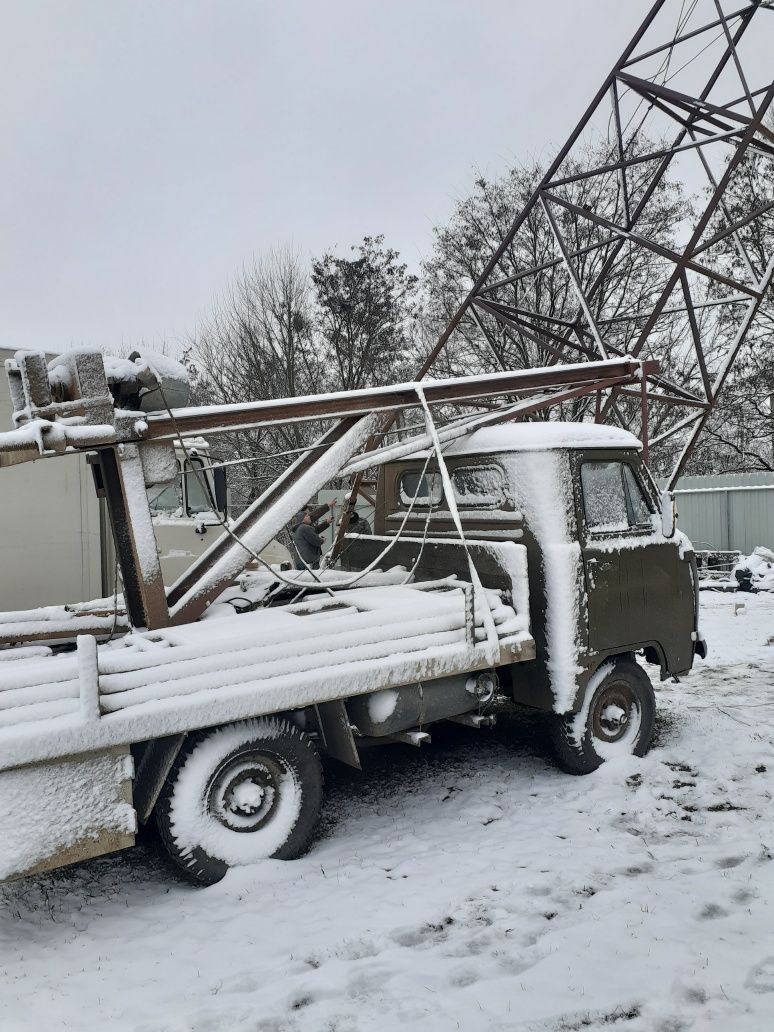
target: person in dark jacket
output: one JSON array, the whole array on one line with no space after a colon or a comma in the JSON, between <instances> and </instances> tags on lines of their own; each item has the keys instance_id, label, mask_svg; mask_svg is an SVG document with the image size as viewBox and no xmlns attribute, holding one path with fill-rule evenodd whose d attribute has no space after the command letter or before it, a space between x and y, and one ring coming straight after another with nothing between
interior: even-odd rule
<instances>
[{"instance_id":1,"label":"person in dark jacket","mask_svg":"<svg viewBox=\"0 0 774 1032\"><path fill-rule=\"evenodd\" d=\"M300 513L295 527L293 531L293 540L297 552L296 569L303 569L308 566L313 569L318 569L322 553L323 539L322 534L331 525L332 517L315 523L324 512L334 509L336 503L334 499L327 504L313 508L308 506Z\"/></svg>"},{"instance_id":2,"label":"person in dark jacket","mask_svg":"<svg viewBox=\"0 0 774 1032\"><path fill-rule=\"evenodd\" d=\"M369 535L372 533L370 525L366 519L362 518L356 510L352 510L349 515L349 532L361 535Z\"/></svg>"}]
</instances>

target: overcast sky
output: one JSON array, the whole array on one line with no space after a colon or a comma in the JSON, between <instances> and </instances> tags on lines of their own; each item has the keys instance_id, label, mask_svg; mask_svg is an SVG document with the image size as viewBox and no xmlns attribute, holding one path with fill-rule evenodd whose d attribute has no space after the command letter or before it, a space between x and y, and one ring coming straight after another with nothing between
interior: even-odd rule
<instances>
[{"instance_id":1,"label":"overcast sky","mask_svg":"<svg viewBox=\"0 0 774 1032\"><path fill-rule=\"evenodd\" d=\"M107 347L185 338L245 261L274 245L292 244L306 256L334 246L343 251L366 234L383 233L414 269L432 249L432 226L447 220L457 199L469 192L475 168L496 174L514 161L549 155L565 138L650 5L641 0L322 0L5 0L0 45L0 130L3 158L0 174L0 346L58 349L84 343Z\"/></svg>"}]
</instances>

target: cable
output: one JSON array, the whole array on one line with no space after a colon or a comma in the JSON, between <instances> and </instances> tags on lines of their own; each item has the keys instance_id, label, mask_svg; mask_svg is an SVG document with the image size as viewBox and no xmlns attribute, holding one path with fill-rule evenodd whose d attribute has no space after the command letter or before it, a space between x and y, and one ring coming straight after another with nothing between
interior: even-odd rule
<instances>
[{"instance_id":1,"label":"cable","mask_svg":"<svg viewBox=\"0 0 774 1032\"><path fill-rule=\"evenodd\" d=\"M306 448L291 449L266 455L252 456L209 463L208 469L212 470L268 461L274 459L302 454L323 449L328 446L317 444L313 444ZM374 432L373 437L384 437L420 428L425 424L418 423L399 428L400 429ZM181 470L177 475L183 477L185 473Z\"/></svg>"},{"instance_id":2,"label":"cable","mask_svg":"<svg viewBox=\"0 0 774 1032\"><path fill-rule=\"evenodd\" d=\"M428 432L432 436L441 476L447 498L447 503L467 557L473 592L478 588L482 602L482 615L487 637L487 643L490 649L488 658L493 665L497 663L499 652L499 640L486 593L470 553L454 495L453 485L443 456L437 431L421 384L417 383L415 389L424 413ZM475 626L475 593L473 599L473 623Z\"/></svg>"},{"instance_id":3,"label":"cable","mask_svg":"<svg viewBox=\"0 0 774 1032\"><path fill-rule=\"evenodd\" d=\"M375 568L377 564L396 544L414 507L422 480L435 449L431 449L428 453L414 496L395 537L379 555L362 571L345 584L336 584L338 590L346 589L355 584ZM218 522L230 537L246 551L254 559L277 579L288 586L299 588L299 583L284 577L239 537L226 522L219 512L214 510ZM181 447L194 473L207 496L210 495L209 487L200 469L190 461L190 456L172 411L167 401L159 373L150 365L159 385L159 392L166 410L175 429ZM315 580L331 597L335 597L335 591L317 576L317 572L305 563L303 559L299 556L305 570L311 574Z\"/></svg>"},{"instance_id":4,"label":"cable","mask_svg":"<svg viewBox=\"0 0 774 1032\"><path fill-rule=\"evenodd\" d=\"M113 609L113 622L109 636L104 644L109 643L114 637L116 632L118 620L118 585L120 574L119 560L116 552L114 567ZM125 615L131 631L135 629L131 626L131 619L125 604Z\"/></svg>"},{"instance_id":5,"label":"cable","mask_svg":"<svg viewBox=\"0 0 774 1032\"><path fill-rule=\"evenodd\" d=\"M206 496L210 496L209 486L198 467L191 462L191 457L171 408L168 403L162 384L162 379L156 370L149 361L149 367L157 379L159 392L168 415L176 431L180 446L187 460ZM225 518L217 510L213 509L216 519L225 532L255 560L279 579L292 586L297 584L286 579L238 536L227 523ZM303 564L305 570L334 598L334 592L325 586L315 572L299 555L299 559Z\"/></svg>"}]
</instances>

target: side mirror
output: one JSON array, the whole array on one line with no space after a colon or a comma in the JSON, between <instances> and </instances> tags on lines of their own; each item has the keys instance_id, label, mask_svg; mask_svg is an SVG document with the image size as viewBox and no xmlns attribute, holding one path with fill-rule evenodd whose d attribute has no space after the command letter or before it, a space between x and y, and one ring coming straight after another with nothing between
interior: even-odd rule
<instances>
[{"instance_id":1,"label":"side mirror","mask_svg":"<svg viewBox=\"0 0 774 1032\"><path fill-rule=\"evenodd\" d=\"M216 467L213 471L213 480L216 508L224 517L227 516L228 504L228 493L227 472L224 467Z\"/></svg>"},{"instance_id":2,"label":"side mirror","mask_svg":"<svg viewBox=\"0 0 774 1032\"><path fill-rule=\"evenodd\" d=\"M673 492L665 490L661 494L661 514L662 532L666 538L671 538L675 535L676 525L675 501Z\"/></svg>"}]
</instances>

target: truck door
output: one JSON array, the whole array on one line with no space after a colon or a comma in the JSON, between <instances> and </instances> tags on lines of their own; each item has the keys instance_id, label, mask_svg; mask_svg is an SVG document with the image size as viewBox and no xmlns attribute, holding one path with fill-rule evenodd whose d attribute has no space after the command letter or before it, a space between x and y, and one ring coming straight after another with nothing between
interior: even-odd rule
<instances>
[{"instance_id":1,"label":"truck door","mask_svg":"<svg viewBox=\"0 0 774 1032\"><path fill-rule=\"evenodd\" d=\"M588 603L589 647L592 652L623 648L645 642L681 639L689 642L692 628L692 600L678 597L685 588L682 565L676 543L663 537L653 502L644 489L639 470L639 457L604 456L598 453L580 460L581 530Z\"/></svg>"}]
</instances>

